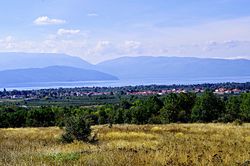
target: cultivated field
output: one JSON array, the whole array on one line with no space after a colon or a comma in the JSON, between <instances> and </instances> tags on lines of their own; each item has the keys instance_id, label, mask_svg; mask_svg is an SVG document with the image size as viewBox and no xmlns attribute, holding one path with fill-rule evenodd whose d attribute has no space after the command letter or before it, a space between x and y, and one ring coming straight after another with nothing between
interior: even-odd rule
<instances>
[{"instance_id":1,"label":"cultivated field","mask_svg":"<svg viewBox=\"0 0 250 166\"><path fill-rule=\"evenodd\" d=\"M97 133L99 141L93 144L77 142L70 144L62 144L59 140L62 130L54 127L50 128L32 128L10 129L0 129L0 165L92 165L114 166L125 165L152 165L156 166L165 165L179 165L183 166L198 165L226 165L230 166L247 164L250 159L250 124L245 124L241 126L237 126L233 124L171 124L167 125L144 125L140 126L134 125L113 125L112 129L107 126L93 126L93 134Z\"/></svg>"}]
</instances>

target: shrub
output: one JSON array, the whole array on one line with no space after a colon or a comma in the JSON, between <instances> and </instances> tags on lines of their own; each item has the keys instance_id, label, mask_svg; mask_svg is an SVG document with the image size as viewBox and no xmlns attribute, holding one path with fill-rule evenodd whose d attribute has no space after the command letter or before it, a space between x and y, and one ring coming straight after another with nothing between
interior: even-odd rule
<instances>
[{"instance_id":1,"label":"shrub","mask_svg":"<svg viewBox=\"0 0 250 166\"><path fill-rule=\"evenodd\" d=\"M65 131L61 138L63 143L70 143L74 141L75 140L88 142L89 141L89 137L91 133L91 130L89 122L83 117L71 117L67 119L65 123Z\"/></svg>"},{"instance_id":2,"label":"shrub","mask_svg":"<svg viewBox=\"0 0 250 166\"><path fill-rule=\"evenodd\" d=\"M237 126L240 126L244 123L239 119L237 119L233 121L233 124Z\"/></svg>"}]
</instances>

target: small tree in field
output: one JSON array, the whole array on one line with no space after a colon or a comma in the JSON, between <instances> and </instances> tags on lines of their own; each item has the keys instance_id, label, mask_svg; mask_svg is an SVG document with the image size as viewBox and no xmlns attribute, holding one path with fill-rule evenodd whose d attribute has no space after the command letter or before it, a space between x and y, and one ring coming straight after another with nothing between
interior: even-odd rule
<instances>
[{"instance_id":1,"label":"small tree in field","mask_svg":"<svg viewBox=\"0 0 250 166\"><path fill-rule=\"evenodd\" d=\"M63 142L68 143L70 143L74 141L75 140L88 142L89 141L89 137L91 133L91 130L90 125L87 120L83 117L71 117L67 119L65 123L65 131L61 138Z\"/></svg>"}]
</instances>

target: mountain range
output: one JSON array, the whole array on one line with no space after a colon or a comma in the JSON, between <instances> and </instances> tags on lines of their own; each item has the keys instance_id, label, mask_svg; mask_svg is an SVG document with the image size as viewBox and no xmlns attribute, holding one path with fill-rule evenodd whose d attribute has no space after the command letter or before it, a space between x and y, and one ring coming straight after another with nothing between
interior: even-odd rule
<instances>
[{"instance_id":1,"label":"mountain range","mask_svg":"<svg viewBox=\"0 0 250 166\"><path fill-rule=\"evenodd\" d=\"M203 77L225 77L246 76L250 76L250 60L242 59L233 59L235 60L223 59L196 58L190 57L151 57L144 56L140 57L124 57L112 60L107 61L100 63L96 66L98 70L111 74L115 75L121 79L128 79L161 78L172 78L170 79L179 78L188 78L192 77L196 78Z\"/></svg>"},{"instance_id":2,"label":"mountain range","mask_svg":"<svg viewBox=\"0 0 250 166\"><path fill-rule=\"evenodd\" d=\"M244 59L216 59L204 58L182 57L152 57L148 56L132 57L124 57L106 61L94 65L87 62L78 57L75 57L64 54L34 53L0 53L0 85L3 86L10 84L17 83L44 82L59 82L82 81L111 80L115 80L119 79L124 80L143 79L173 79L198 78L229 77L233 77L250 76L250 60Z\"/></svg>"},{"instance_id":3,"label":"mountain range","mask_svg":"<svg viewBox=\"0 0 250 166\"><path fill-rule=\"evenodd\" d=\"M18 53L11 52L7 53L0 53L0 71L4 70L15 69L37 68L42 68L50 66L68 66L72 67L89 69L92 65L89 63L78 57L75 57L64 54L50 53Z\"/></svg>"},{"instance_id":4,"label":"mountain range","mask_svg":"<svg viewBox=\"0 0 250 166\"><path fill-rule=\"evenodd\" d=\"M89 70L85 69L69 67L65 66L50 66L52 67L39 68L19 69L0 71L0 86L6 86L8 85L19 86L20 84L35 83L65 82L89 81L112 80L117 80L118 78L109 74L93 70Z\"/></svg>"}]
</instances>

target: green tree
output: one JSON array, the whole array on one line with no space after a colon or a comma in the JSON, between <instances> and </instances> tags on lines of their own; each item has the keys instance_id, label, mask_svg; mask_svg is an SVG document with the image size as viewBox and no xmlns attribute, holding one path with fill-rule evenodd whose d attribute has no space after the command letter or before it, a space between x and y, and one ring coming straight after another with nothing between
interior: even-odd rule
<instances>
[{"instance_id":1,"label":"green tree","mask_svg":"<svg viewBox=\"0 0 250 166\"><path fill-rule=\"evenodd\" d=\"M240 97L242 98L242 102L240 106L240 116L241 116L243 121L250 122L250 93L246 93L248 94L244 94Z\"/></svg>"},{"instance_id":2,"label":"green tree","mask_svg":"<svg viewBox=\"0 0 250 166\"><path fill-rule=\"evenodd\" d=\"M89 141L89 137L91 133L91 130L89 122L84 118L86 117L80 116L82 117L77 116L73 116L73 117L68 118L65 123L65 131L62 136L62 141L68 143L72 142L75 140L81 141L85 141L85 142Z\"/></svg>"},{"instance_id":3,"label":"green tree","mask_svg":"<svg viewBox=\"0 0 250 166\"><path fill-rule=\"evenodd\" d=\"M225 113L223 117L223 121L226 122L231 122L239 118L240 118L240 106L241 104L240 97L236 96L231 96L226 102L226 106Z\"/></svg>"},{"instance_id":4,"label":"green tree","mask_svg":"<svg viewBox=\"0 0 250 166\"><path fill-rule=\"evenodd\" d=\"M98 120L99 124L106 124L108 121L108 116L105 110L103 108L100 110L99 111L98 117L99 116Z\"/></svg>"},{"instance_id":5,"label":"green tree","mask_svg":"<svg viewBox=\"0 0 250 166\"><path fill-rule=\"evenodd\" d=\"M121 108L117 108L119 109L115 110L115 114L113 118L113 122L116 124L120 124L124 123L124 118L123 120L124 116L124 110Z\"/></svg>"},{"instance_id":6,"label":"green tree","mask_svg":"<svg viewBox=\"0 0 250 166\"><path fill-rule=\"evenodd\" d=\"M42 107L40 108L34 108L31 110L30 110L27 112L26 123L27 126L38 127L43 127L54 126L55 124L55 114L50 107Z\"/></svg>"},{"instance_id":7,"label":"green tree","mask_svg":"<svg viewBox=\"0 0 250 166\"><path fill-rule=\"evenodd\" d=\"M130 109L125 109L123 115L124 123L130 124L132 121L132 110Z\"/></svg>"},{"instance_id":8,"label":"green tree","mask_svg":"<svg viewBox=\"0 0 250 166\"><path fill-rule=\"evenodd\" d=\"M182 122L186 122L185 123L190 121L191 119L191 115L192 109L195 103L196 97L197 96L193 93L180 93L178 96L179 100L179 104L178 102L179 108L178 117L178 121Z\"/></svg>"},{"instance_id":9,"label":"green tree","mask_svg":"<svg viewBox=\"0 0 250 166\"><path fill-rule=\"evenodd\" d=\"M4 128L9 127L8 117L7 112L6 113L2 107L0 110L0 128Z\"/></svg>"},{"instance_id":10,"label":"green tree","mask_svg":"<svg viewBox=\"0 0 250 166\"><path fill-rule=\"evenodd\" d=\"M191 117L193 121L210 122L211 122L214 120L218 120L220 116L224 113L224 104L221 99L214 95L213 92L209 91L205 91L200 97L198 97L192 110L192 112Z\"/></svg>"},{"instance_id":11,"label":"green tree","mask_svg":"<svg viewBox=\"0 0 250 166\"><path fill-rule=\"evenodd\" d=\"M120 103L120 107L124 109L129 109L132 105L129 101L122 99Z\"/></svg>"},{"instance_id":12,"label":"green tree","mask_svg":"<svg viewBox=\"0 0 250 166\"><path fill-rule=\"evenodd\" d=\"M162 122L165 123L177 122L178 120L178 114L180 110L179 103L179 99L177 94L170 94L165 98L164 102L164 106L160 111L162 119Z\"/></svg>"},{"instance_id":13,"label":"green tree","mask_svg":"<svg viewBox=\"0 0 250 166\"><path fill-rule=\"evenodd\" d=\"M158 97L154 96L150 96L145 102L145 105L144 103L147 113L147 115L150 117L154 115L158 115L160 111L160 110L163 106L164 105L163 103Z\"/></svg>"},{"instance_id":14,"label":"green tree","mask_svg":"<svg viewBox=\"0 0 250 166\"><path fill-rule=\"evenodd\" d=\"M134 102L132 107L131 108L132 114L132 118L131 123L138 124L146 124L148 119L148 115L147 115L145 106L143 101L138 99L139 100L137 100Z\"/></svg>"}]
</instances>

